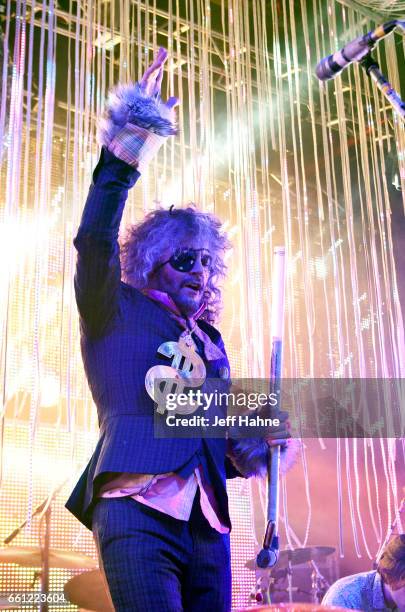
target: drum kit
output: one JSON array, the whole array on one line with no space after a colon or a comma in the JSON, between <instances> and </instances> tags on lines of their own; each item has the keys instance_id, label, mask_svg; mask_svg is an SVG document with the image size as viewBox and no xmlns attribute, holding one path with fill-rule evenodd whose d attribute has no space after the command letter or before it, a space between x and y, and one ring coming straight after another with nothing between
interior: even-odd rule
<instances>
[{"instance_id":1,"label":"drum kit","mask_svg":"<svg viewBox=\"0 0 405 612\"><path fill-rule=\"evenodd\" d=\"M52 501L65 483L60 483L54 491L35 508L30 517L40 516L40 537L39 546L15 546L10 544L28 523L26 519L4 539L0 552L0 563L13 563L23 567L36 568L31 588L39 578L41 587L38 592L28 591L40 597L49 593L49 569L54 568L73 570L87 570L70 578L63 587L65 599L83 610L95 612L115 612L105 579L95 559L79 552L54 548L50 546ZM256 559L249 560L245 566L256 573L256 586L251 596L256 605L250 610L302 612L322 610L319 605L329 585L316 564L334 552L335 548L324 546L313 546L291 550L283 550L279 552L277 565L272 568L261 569L256 564ZM292 586L293 567L307 563L311 569L311 588L308 594L311 598L312 604L293 602L293 592L299 596L305 592ZM3 593L3 599L0 599L0 609L14 609ZM283 593L283 599L288 598L288 603L274 603L273 595ZM51 608L46 601L39 599L41 612L48 612ZM283 580L287 580L287 589L280 587Z\"/></svg>"},{"instance_id":2,"label":"drum kit","mask_svg":"<svg viewBox=\"0 0 405 612\"><path fill-rule=\"evenodd\" d=\"M341 608L320 606L320 602L325 591L329 585L319 571L316 563L333 553L335 549L331 547L321 546L315 546L291 550L284 550L280 552L277 568L262 570L257 567L255 559L250 560L245 564L248 569L255 570L258 584L257 594L263 590L263 580L268 586L270 595L283 589L278 588L279 581L287 576L289 584L287 591L290 601L286 602L267 605L260 605L260 600L253 596L257 603L253 607L245 608L238 612L318 612L329 611L342 612ZM77 606L82 610L97 612L115 612L102 572L98 568L97 560L82 553L60 549L50 548L48 555L49 568L62 568L70 570L81 569L89 570L74 576L67 581L63 589L65 597L69 602ZM24 546L7 546L0 549L0 563L14 563L24 567L40 568L42 563L42 551L40 547ZM292 587L292 568L307 562L312 569L312 583L311 594L313 603L292 602L293 591L299 591ZM13 609L8 602L0 601L0 609Z\"/></svg>"},{"instance_id":3,"label":"drum kit","mask_svg":"<svg viewBox=\"0 0 405 612\"><path fill-rule=\"evenodd\" d=\"M69 579L63 587L65 599L82 609L94 612L114 612L109 592L102 573L98 568L98 564L95 559L79 552L50 547L51 537L51 517L53 501L68 479L64 479L31 513L31 518L39 516L39 546L15 546L10 544L22 531L28 522L27 518L3 540L3 545L0 549L0 563L13 563L23 567L36 568L30 591L21 591L21 596L30 596L29 600L39 604L40 612L49 612L52 608L51 603L47 597L50 593L49 584L49 569L54 568L73 570L83 569L88 570ZM15 605L10 605L10 598L3 592L0 601L0 609L20 609ZM41 581L38 592L32 590L37 580Z\"/></svg>"},{"instance_id":4,"label":"drum kit","mask_svg":"<svg viewBox=\"0 0 405 612\"><path fill-rule=\"evenodd\" d=\"M255 558L246 562L245 566L256 573L256 584L251 594L251 599L257 603L274 604L269 606L256 607L251 609L276 610L281 606L280 610L318 610L323 597L330 585L319 569L318 563L324 560L335 551L335 548L327 546L313 546L303 548L280 550L277 565L270 568L262 569L258 567ZM293 579L294 567L307 564L311 574L311 586L306 590L293 585ZM310 599L311 603L294 603L297 597L301 599ZM288 603L274 603L281 595L284 599L288 599Z\"/></svg>"},{"instance_id":5,"label":"drum kit","mask_svg":"<svg viewBox=\"0 0 405 612\"><path fill-rule=\"evenodd\" d=\"M98 568L98 564L96 560L82 553L60 549L50 548L48 556L49 568L58 568L72 570L83 569L88 570L69 579L64 586L64 593L66 600L84 610L99 612L115 612L102 574ZM0 549L0 563L13 563L25 567L40 568L42 564L42 551L40 547L24 546L7 546ZM9 602L0 600L0 609L13 609ZM40 572L35 572L35 579L39 577Z\"/></svg>"}]
</instances>

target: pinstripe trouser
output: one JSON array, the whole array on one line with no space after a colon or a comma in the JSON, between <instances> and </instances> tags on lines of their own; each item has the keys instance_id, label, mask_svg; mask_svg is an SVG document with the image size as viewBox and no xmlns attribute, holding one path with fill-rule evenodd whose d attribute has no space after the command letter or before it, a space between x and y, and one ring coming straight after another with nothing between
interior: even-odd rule
<instances>
[{"instance_id":1,"label":"pinstripe trouser","mask_svg":"<svg viewBox=\"0 0 405 612\"><path fill-rule=\"evenodd\" d=\"M93 516L93 532L101 564L108 583L115 610L119 612L140 611L157 612L228 612L231 608L231 584L229 535L222 535L212 528L202 514L197 492L190 520L186 522L171 517L137 502L130 498L101 499L97 502Z\"/></svg>"}]
</instances>

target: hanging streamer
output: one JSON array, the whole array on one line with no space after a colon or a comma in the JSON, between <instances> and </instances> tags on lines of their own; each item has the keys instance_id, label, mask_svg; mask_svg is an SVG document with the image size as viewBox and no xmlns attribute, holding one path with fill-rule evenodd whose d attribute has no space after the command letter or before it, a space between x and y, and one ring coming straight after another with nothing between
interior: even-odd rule
<instances>
[{"instance_id":1,"label":"hanging streamer","mask_svg":"<svg viewBox=\"0 0 405 612\"><path fill-rule=\"evenodd\" d=\"M68 428L74 465L78 424L89 432L88 452L97 428L95 413L82 368L78 342L79 332L72 288L75 255L72 243L97 157L96 122L109 89L119 81L137 80L160 44L170 50L163 90L182 99L178 111L179 137L169 141L142 180L142 186L130 194L124 222L135 222L152 208L191 201L223 219L234 243L221 326L236 377L262 377L268 369L266 325L271 309L272 249L276 242L286 244L289 264L287 276L284 378L405 378L405 345L392 222L392 191L387 159L392 158L399 189L405 187L405 129L356 64L332 82L321 86L312 74L318 60L341 46L348 35L370 31L376 24L370 11L378 4L359 0L350 8L339 2L277 0L241 3L236 0L170 0L163 9L157 0L72 2L64 12L51 0L8 0L4 17L0 114L1 210L3 259L13 263L1 277L2 331L2 398L6 424L22 414L21 402L28 402L30 509L34 492L33 464L45 395L52 389L55 429ZM336 443L336 495L340 553L344 555L344 508L347 500L357 555L373 556L398 510L398 470L404 459L395 441L367 438L362 444L348 440ZM312 498L317 479L308 445L303 445L297 469L303 482L305 519L296 524L287 475L282 481L282 505L288 545L306 545L310 538L315 510ZM399 91L404 49L392 35L378 47L378 58L386 62L389 78ZM401 383L381 400L381 414L405 394ZM320 450L326 453L336 442L320 439ZM397 11L402 4L385 2L379 9ZM372 535L365 527L371 516ZM363 477L367 495L361 494Z\"/></svg>"}]
</instances>

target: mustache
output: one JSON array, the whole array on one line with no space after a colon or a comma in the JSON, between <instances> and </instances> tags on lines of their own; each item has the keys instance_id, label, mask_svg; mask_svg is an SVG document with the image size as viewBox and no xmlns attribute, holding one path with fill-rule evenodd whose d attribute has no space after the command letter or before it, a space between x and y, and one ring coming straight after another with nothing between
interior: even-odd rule
<instances>
[{"instance_id":1,"label":"mustache","mask_svg":"<svg viewBox=\"0 0 405 612\"><path fill-rule=\"evenodd\" d=\"M192 285L198 287L199 289L203 289L204 285L205 284L201 281L203 280L198 280L194 278L190 279L183 281L182 286L181 284L182 287Z\"/></svg>"}]
</instances>

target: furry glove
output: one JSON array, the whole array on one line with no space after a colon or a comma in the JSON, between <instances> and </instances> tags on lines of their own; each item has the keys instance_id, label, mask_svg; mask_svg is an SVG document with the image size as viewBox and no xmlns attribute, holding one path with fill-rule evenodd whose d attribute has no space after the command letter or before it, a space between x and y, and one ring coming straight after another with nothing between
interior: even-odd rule
<instances>
[{"instance_id":1,"label":"furry glove","mask_svg":"<svg viewBox=\"0 0 405 612\"><path fill-rule=\"evenodd\" d=\"M228 448L227 455L237 470L245 477L255 476L264 477L267 473L269 449L267 442L262 439L244 438L246 439L228 439ZM281 473L286 473L296 461L298 453L301 447L301 443L299 439L290 438L286 440L285 445L281 447L280 462L280 467Z\"/></svg>"},{"instance_id":2,"label":"furry glove","mask_svg":"<svg viewBox=\"0 0 405 612\"><path fill-rule=\"evenodd\" d=\"M136 168L142 173L146 168L149 162L156 154L167 136L176 134L175 111L170 99L165 105L158 94L148 95L138 82L124 85L119 85L110 92L107 101L105 111L99 122L98 141L117 157Z\"/></svg>"}]
</instances>

